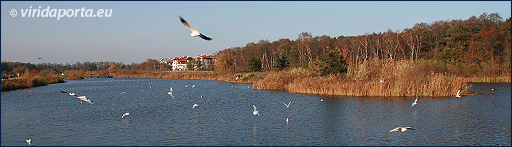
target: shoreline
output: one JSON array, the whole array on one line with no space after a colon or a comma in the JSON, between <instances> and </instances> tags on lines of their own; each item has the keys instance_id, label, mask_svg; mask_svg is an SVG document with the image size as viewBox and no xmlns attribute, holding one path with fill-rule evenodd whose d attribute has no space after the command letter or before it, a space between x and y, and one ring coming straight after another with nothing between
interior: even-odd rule
<instances>
[{"instance_id":1,"label":"shoreline","mask_svg":"<svg viewBox=\"0 0 512 147\"><path fill-rule=\"evenodd\" d=\"M101 78L137 78L160 79L183 79L206 80L214 80L223 82L238 83L252 83L254 90L264 90L285 91L291 93L310 94L314 95L333 96L373 97L412 97L416 96L429 97L454 97L454 90L443 90L436 88L440 91L444 91L444 94L438 93L436 94L431 91L411 92L411 89L404 89L405 92L398 90L391 90L398 85L395 83L389 83L383 84L378 81L364 80L366 81L348 80L333 76L321 76L307 75L311 73L300 73L305 75L287 77L282 75L298 71L294 70L288 70L286 71L254 72L230 74L218 74L211 71L181 71L177 72L163 71L157 71L150 73L124 74L114 74L106 76L99 76L91 75L79 78L73 78L69 77L66 79ZM453 77L463 81L464 85L458 85L462 90L463 95L468 95L471 87L471 83L510 83L510 77L502 76L485 76L483 77ZM45 85L24 86L14 87L9 85L8 90L4 90L4 83L11 80L2 80L2 92L7 91L22 89L64 82L52 82ZM450 76L438 75L438 82L445 80ZM283 83L275 83L286 78L292 78ZM26 80L22 81L19 79L12 79L18 82L26 83ZM382 86L381 92L372 89L377 89ZM264 83L265 80L275 82L273 83ZM262 84L268 84L263 87ZM304 70L300 72L308 72Z\"/></svg>"},{"instance_id":2,"label":"shoreline","mask_svg":"<svg viewBox=\"0 0 512 147\"><path fill-rule=\"evenodd\" d=\"M50 84L65 83L64 78L65 77L55 74L51 74L53 75L43 75L45 76L34 75L23 77L8 79L2 79L1 82L1 92L9 91L14 90L23 89L42 86L46 86Z\"/></svg>"}]
</instances>

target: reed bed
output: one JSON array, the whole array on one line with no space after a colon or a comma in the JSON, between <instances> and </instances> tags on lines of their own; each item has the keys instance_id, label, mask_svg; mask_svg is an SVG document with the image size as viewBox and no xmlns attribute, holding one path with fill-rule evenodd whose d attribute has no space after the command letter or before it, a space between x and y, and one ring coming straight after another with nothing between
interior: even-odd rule
<instances>
[{"instance_id":1,"label":"reed bed","mask_svg":"<svg viewBox=\"0 0 512 147\"><path fill-rule=\"evenodd\" d=\"M298 73L296 69L272 73L264 79L254 83L254 89L269 90L283 90L294 93L314 94L323 95L356 96L379 96L402 97L424 96L433 97L454 97L458 90L461 90L462 94L466 93L471 85L467 85L463 77L432 72L429 66L422 61L412 61L406 60L402 61L384 60L379 60L378 59L365 61L358 65L349 65L347 74L322 76L317 76L306 70L300 69Z\"/></svg>"},{"instance_id":2,"label":"reed bed","mask_svg":"<svg viewBox=\"0 0 512 147\"><path fill-rule=\"evenodd\" d=\"M197 71L193 72L181 71L179 72L161 72L147 73L125 74L115 74L114 73L113 78L146 78L169 79L186 79L209 80L214 80L227 82L240 83L252 83L256 81L261 79L261 74L263 73L251 73L243 74L239 73L234 75L232 74L219 74L212 72L199 72ZM237 75L240 78L236 79Z\"/></svg>"},{"instance_id":3,"label":"reed bed","mask_svg":"<svg viewBox=\"0 0 512 147\"><path fill-rule=\"evenodd\" d=\"M34 87L40 86L44 86L50 84L60 83L64 83L64 77L59 75L53 74L51 75L43 75L23 76L19 78L13 79L2 79L1 84L1 91L6 91L20 89Z\"/></svg>"}]
</instances>

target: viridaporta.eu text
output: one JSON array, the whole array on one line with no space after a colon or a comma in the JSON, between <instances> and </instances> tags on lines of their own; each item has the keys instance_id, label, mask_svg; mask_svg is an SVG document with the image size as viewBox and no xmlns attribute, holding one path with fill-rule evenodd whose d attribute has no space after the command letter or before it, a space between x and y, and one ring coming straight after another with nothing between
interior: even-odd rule
<instances>
[{"instance_id":1,"label":"viridaporta.eu text","mask_svg":"<svg viewBox=\"0 0 512 147\"><path fill-rule=\"evenodd\" d=\"M111 17L112 15L112 9L100 9L96 10L92 9L85 9L87 8L83 7L80 9L52 9L48 5L45 9L40 6L37 8L32 8L32 6L31 6L27 9L19 9L21 12L21 17L42 17L57 18L58 21L62 18L67 17L87 17L85 18L94 17ZM18 11L16 9L12 9L9 14L13 17L15 17L18 15Z\"/></svg>"}]
</instances>

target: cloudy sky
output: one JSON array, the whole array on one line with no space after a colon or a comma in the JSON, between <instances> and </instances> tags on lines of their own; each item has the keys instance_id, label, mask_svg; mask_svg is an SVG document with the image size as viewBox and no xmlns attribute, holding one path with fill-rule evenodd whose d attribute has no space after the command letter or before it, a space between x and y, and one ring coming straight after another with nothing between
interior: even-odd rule
<instances>
[{"instance_id":1,"label":"cloudy sky","mask_svg":"<svg viewBox=\"0 0 512 147\"><path fill-rule=\"evenodd\" d=\"M127 64L144 62L149 58L156 59L183 56L195 56L203 54L213 54L226 48L244 46L248 43L263 40L275 41L284 38L295 40L301 32L308 32L315 36L327 35L332 37L365 35L365 33L384 32L390 29L395 31L413 27L417 23L430 23L441 20L466 19L472 16L478 16L484 13L499 13L503 19L509 18L511 14L511 1L452 1L448 2L440 1L430 1L426 2L418 1L395 1L391 2L381 1L326 1L320 2L298 1L281 1L277 2L269 1L229 1L219 2L215 1L125 2L60 2L46 2L42 1L32 2L1 1L1 61L40 63L66 63L107 61L120 62ZM182 25L176 16L181 16L200 32L214 39L210 42L196 37L189 37L190 31ZM40 56L44 60L37 60Z\"/></svg>"}]
</instances>

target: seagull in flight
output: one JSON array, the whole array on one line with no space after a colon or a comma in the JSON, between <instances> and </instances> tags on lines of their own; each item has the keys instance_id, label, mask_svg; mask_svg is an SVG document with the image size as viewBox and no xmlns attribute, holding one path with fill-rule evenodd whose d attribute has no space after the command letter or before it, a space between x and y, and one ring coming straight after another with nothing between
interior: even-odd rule
<instances>
[{"instance_id":1,"label":"seagull in flight","mask_svg":"<svg viewBox=\"0 0 512 147\"><path fill-rule=\"evenodd\" d=\"M289 120L287 117L286 122L288 125Z\"/></svg>"},{"instance_id":2,"label":"seagull in flight","mask_svg":"<svg viewBox=\"0 0 512 147\"><path fill-rule=\"evenodd\" d=\"M197 103L193 105L192 109L193 109L197 106L199 105Z\"/></svg>"},{"instance_id":3,"label":"seagull in flight","mask_svg":"<svg viewBox=\"0 0 512 147\"><path fill-rule=\"evenodd\" d=\"M91 104L93 104L91 100L86 98L86 96L78 96L74 93L67 92L63 91L59 91L63 93L68 93L70 95L74 96L79 100L81 100Z\"/></svg>"},{"instance_id":4,"label":"seagull in flight","mask_svg":"<svg viewBox=\"0 0 512 147\"><path fill-rule=\"evenodd\" d=\"M30 145L31 145L31 139L27 139L29 140L26 140L26 143Z\"/></svg>"},{"instance_id":5,"label":"seagull in flight","mask_svg":"<svg viewBox=\"0 0 512 147\"><path fill-rule=\"evenodd\" d=\"M173 92L172 87L170 87L170 91L168 93L173 99L174 101L174 96L172 94L172 90Z\"/></svg>"},{"instance_id":6,"label":"seagull in flight","mask_svg":"<svg viewBox=\"0 0 512 147\"><path fill-rule=\"evenodd\" d=\"M289 108L291 101L287 104L281 101L287 108Z\"/></svg>"},{"instance_id":7,"label":"seagull in flight","mask_svg":"<svg viewBox=\"0 0 512 147\"><path fill-rule=\"evenodd\" d=\"M125 112L122 116L123 119L125 117L123 116L129 115L128 111L126 114Z\"/></svg>"},{"instance_id":8,"label":"seagull in flight","mask_svg":"<svg viewBox=\"0 0 512 147\"><path fill-rule=\"evenodd\" d=\"M458 90L456 96L458 98L462 97L460 95L460 90Z\"/></svg>"},{"instance_id":9,"label":"seagull in flight","mask_svg":"<svg viewBox=\"0 0 512 147\"><path fill-rule=\"evenodd\" d=\"M201 38L210 41L208 40L212 40L212 39L200 33L194 28L190 25L182 18L179 15L177 16L178 18L184 26L191 30L193 32L189 35L192 37L196 37L199 36Z\"/></svg>"},{"instance_id":10,"label":"seagull in flight","mask_svg":"<svg viewBox=\"0 0 512 147\"><path fill-rule=\"evenodd\" d=\"M253 115L258 115L259 117L259 110L258 112L256 106L253 105L254 111L253 110Z\"/></svg>"},{"instance_id":11,"label":"seagull in flight","mask_svg":"<svg viewBox=\"0 0 512 147\"><path fill-rule=\"evenodd\" d=\"M410 127L398 127L396 128L395 128L389 131L390 132L404 132L408 130L416 130Z\"/></svg>"},{"instance_id":12,"label":"seagull in flight","mask_svg":"<svg viewBox=\"0 0 512 147\"><path fill-rule=\"evenodd\" d=\"M415 101L411 104L411 107L415 106L416 104L417 106L417 102L418 98L416 97Z\"/></svg>"}]
</instances>

